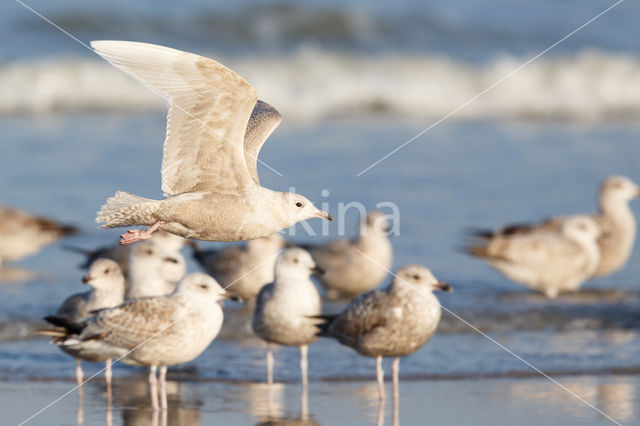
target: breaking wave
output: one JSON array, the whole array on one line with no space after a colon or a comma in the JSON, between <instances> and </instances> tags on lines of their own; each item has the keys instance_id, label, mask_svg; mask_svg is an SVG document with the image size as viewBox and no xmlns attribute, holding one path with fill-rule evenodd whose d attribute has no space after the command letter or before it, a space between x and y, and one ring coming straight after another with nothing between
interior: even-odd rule
<instances>
[{"instance_id":1,"label":"breaking wave","mask_svg":"<svg viewBox=\"0 0 640 426\"><path fill-rule=\"evenodd\" d=\"M454 119L508 119L592 121L634 119L640 117L640 58L623 55L606 54L598 51L585 51L572 56L544 57L516 71L528 58L504 57L482 65L467 63L441 56L380 54L376 55L350 54L304 47L288 55L220 58L216 55L211 55L239 73L255 86L262 98L277 107L287 120L310 121L339 117L388 116L415 119L439 119L474 99L450 117ZM39 61L21 61L0 65L0 115L45 114L57 112L109 111L143 111L163 108L163 100L131 78L103 62L70 58L53 58Z\"/></svg>"}]
</instances>

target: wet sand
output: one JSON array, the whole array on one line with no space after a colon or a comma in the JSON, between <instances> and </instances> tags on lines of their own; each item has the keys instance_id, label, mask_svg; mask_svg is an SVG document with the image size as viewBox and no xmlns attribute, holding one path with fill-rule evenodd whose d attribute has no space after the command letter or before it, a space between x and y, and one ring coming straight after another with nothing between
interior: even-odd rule
<instances>
[{"instance_id":1,"label":"wet sand","mask_svg":"<svg viewBox=\"0 0 640 426\"><path fill-rule=\"evenodd\" d=\"M362 425L377 424L379 409L375 380L340 382L310 382L308 412L304 414L301 404L300 385L275 383L269 394L267 384L217 381L197 382L168 380L169 409L166 415L152 413L148 406L147 385L143 373L127 377L118 377L114 384L114 399L109 419L104 384L100 379L84 385L82 411L78 412L78 392L74 391L29 421L28 425L72 425L81 422L85 425L141 425L145 424L190 425L228 424L311 425ZM556 385L543 378L515 379L493 379L424 381L420 380L401 380L399 418L400 424L511 425L542 424L582 425L615 424ZM599 376L559 377L560 382L623 424L636 424L640 419L640 376ZM0 398L4 424L18 424L49 404L74 387L71 381L44 381L40 382L4 382L0 387ZM384 424L393 424L393 401L389 397L382 408Z\"/></svg>"}]
</instances>

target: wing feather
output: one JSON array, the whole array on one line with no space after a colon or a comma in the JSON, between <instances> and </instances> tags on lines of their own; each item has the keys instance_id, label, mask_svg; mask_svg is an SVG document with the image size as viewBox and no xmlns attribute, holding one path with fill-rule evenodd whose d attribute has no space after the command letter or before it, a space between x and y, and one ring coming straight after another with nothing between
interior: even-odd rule
<instances>
[{"instance_id":1,"label":"wing feather","mask_svg":"<svg viewBox=\"0 0 640 426\"><path fill-rule=\"evenodd\" d=\"M162 188L166 196L195 191L208 191L234 193L252 182L244 157L243 143L248 121L257 99L257 95L253 87L233 71L213 60L190 53L151 44L120 41L95 41L91 43L95 51L115 66L123 70L166 98L169 104L162 165Z\"/></svg>"},{"instance_id":2,"label":"wing feather","mask_svg":"<svg viewBox=\"0 0 640 426\"><path fill-rule=\"evenodd\" d=\"M264 101L258 100L255 105L250 118L247 124L244 140L244 154L248 170L252 178L256 184L260 184L257 169L258 155L263 144L280 123L282 118L279 112L273 107Z\"/></svg>"}]
</instances>

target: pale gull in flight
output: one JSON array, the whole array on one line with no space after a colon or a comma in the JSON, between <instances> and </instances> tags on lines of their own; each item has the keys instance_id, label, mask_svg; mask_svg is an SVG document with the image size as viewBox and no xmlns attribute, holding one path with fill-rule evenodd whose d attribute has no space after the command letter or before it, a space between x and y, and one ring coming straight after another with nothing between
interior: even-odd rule
<instances>
[{"instance_id":1,"label":"pale gull in flight","mask_svg":"<svg viewBox=\"0 0 640 426\"><path fill-rule=\"evenodd\" d=\"M145 231L133 230L123 235L121 243L125 244L148 238L155 230L160 229L188 238L215 241L242 241L268 236L300 221L315 217L332 219L329 214L318 209L306 198L298 194L273 191L259 185L256 168L258 152L264 140L277 125L265 104L257 104L257 95L252 86L234 72L213 60L189 53L151 44L120 41L95 41L90 43L97 53L117 67L130 74L167 98L169 107L162 165L162 189L167 197L161 200L152 200L120 191L110 198L97 215L96 221L106 227L143 225L150 227ZM257 106L257 123L250 124L249 120ZM244 138L248 128L252 136Z\"/></svg>"}]
</instances>

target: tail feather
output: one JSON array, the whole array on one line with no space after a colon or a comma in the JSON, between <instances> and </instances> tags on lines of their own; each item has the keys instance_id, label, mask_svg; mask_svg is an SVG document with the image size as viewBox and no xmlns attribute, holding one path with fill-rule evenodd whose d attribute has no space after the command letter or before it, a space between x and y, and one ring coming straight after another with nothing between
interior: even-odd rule
<instances>
[{"instance_id":1,"label":"tail feather","mask_svg":"<svg viewBox=\"0 0 640 426\"><path fill-rule=\"evenodd\" d=\"M79 334L82 332L86 325L84 322L77 322L71 318L59 316L48 316L44 318L44 320L55 326L63 328L67 330L68 334Z\"/></svg>"},{"instance_id":2,"label":"tail feather","mask_svg":"<svg viewBox=\"0 0 640 426\"><path fill-rule=\"evenodd\" d=\"M332 315L315 315L310 317L319 320L318 322L313 325L318 329L316 336L323 337L329 337L328 331L331 324L338 316L334 314Z\"/></svg>"},{"instance_id":3,"label":"tail feather","mask_svg":"<svg viewBox=\"0 0 640 426\"><path fill-rule=\"evenodd\" d=\"M466 249L467 253L473 256L483 258L488 257L488 250L487 246L483 246L477 245L479 246L472 246L466 247Z\"/></svg>"},{"instance_id":4,"label":"tail feather","mask_svg":"<svg viewBox=\"0 0 640 426\"><path fill-rule=\"evenodd\" d=\"M122 191L117 191L114 196L108 198L106 203L101 208L96 217L96 223L104 223L101 228L109 228L121 226L144 225L152 225L155 221L152 217L153 213L157 210L159 201L138 196Z\"/></svg>"}]
</instances>

